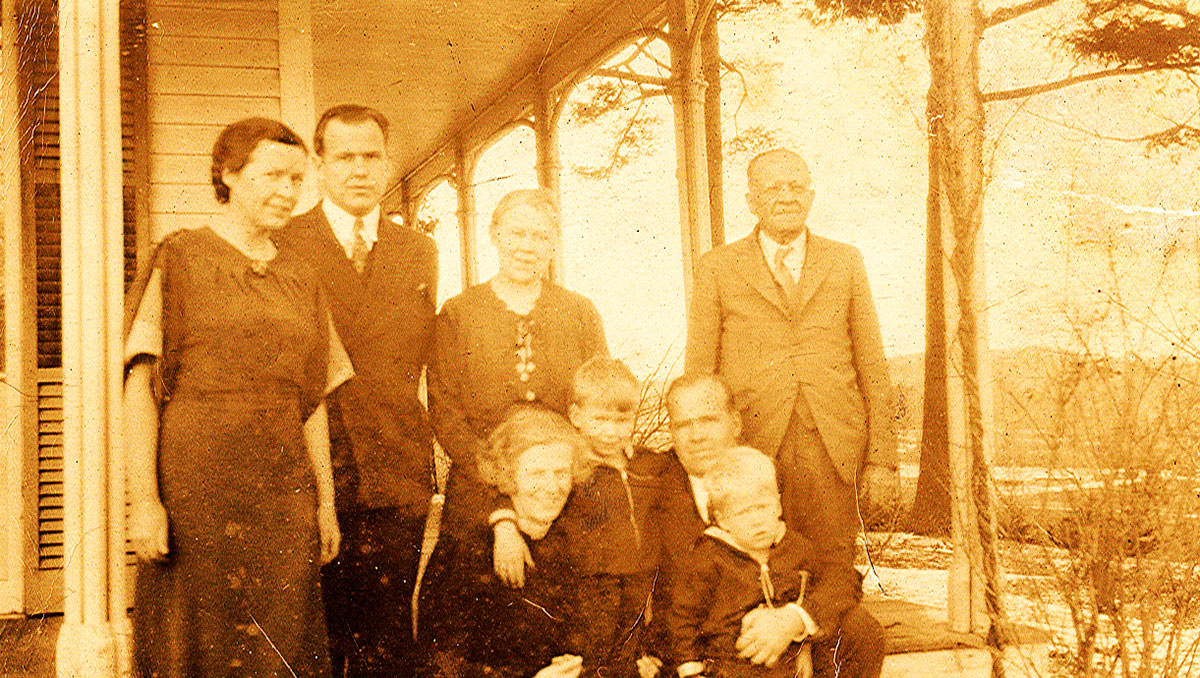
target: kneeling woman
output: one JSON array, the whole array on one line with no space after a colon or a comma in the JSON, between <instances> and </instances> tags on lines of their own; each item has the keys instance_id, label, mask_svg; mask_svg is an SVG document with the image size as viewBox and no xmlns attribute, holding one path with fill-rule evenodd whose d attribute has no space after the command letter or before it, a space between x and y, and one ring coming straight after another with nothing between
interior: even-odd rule
<instances>
[{"instance_id":1,"label":"kneeling woman","mask_svg":"<svg viewBox=\"0 0 1200 678\"><path fill-rule=\"evenodd\" d=\"M510 588L495 575L492 565L492 530L485 524L441 537L429 561L420 592L420 646L426 649L426 675L440 677L533 676L540 678L574 678L582 672L581 643L572 621L576 607L573 597L578 580L561 527L556 522L565 505L574 482L588 473L584 443L566 420L550 411L528 407L516 410L496 428L478 462L481 478L511 499L518 526L537 566L528 570L524 588Z\"/></svg>"}]
</instances>

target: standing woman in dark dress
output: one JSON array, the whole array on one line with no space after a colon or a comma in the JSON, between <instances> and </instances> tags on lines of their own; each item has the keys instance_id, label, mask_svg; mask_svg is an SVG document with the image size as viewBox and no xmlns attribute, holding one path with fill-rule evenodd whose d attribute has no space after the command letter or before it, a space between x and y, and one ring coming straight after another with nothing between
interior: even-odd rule
<instances>
[{"instance_id":1,"label":"standing woman in dark dress","mask_svg":"<svg viewBox=\"0 0 1200 678\"><path fill-rule=\"evenodd\" d=\"M129 534L139 558L134 617L134 660L136 675L161 678L329 676L330 670L319 583L319 565L336 555L340 539L335 513L324 396L353 372L332 328L315 273L299 258L276 250L269 235L287 222L298 197L307 161L305 145L294 132L276 121L253 117L227 126L213 145L212 180L221 210L206 228L176 232L161 242L151 270L136 287L127 337L126 419L131 516Z\"/></svg>"},{"instance_id":2,"label":"standing woman in dark dress","mask_svg":"<svg viewBox=\"0 0 1200 678\"><path fill-rule=\"evenodd\" d=\"M573 372L592 355L608 353L600 318L592 302L549 281L546 276L561 239L561 219L552 193L541 188L513 191L502 198L493 212L489 233L499 259L499 272L488 282L471 287L445 303L436 321L435 354L429 373L430 412L437 439L453 462L447 485L444 528L451 531L485 520L490 514L496 526L496 572L511 584L519 585L523 578L526 549L508 510L506 520L495 521L496 495L480 483L476 463L490 433L515 403L534 403L565 415L570 400Z\"/></svg>"}]
</instances>

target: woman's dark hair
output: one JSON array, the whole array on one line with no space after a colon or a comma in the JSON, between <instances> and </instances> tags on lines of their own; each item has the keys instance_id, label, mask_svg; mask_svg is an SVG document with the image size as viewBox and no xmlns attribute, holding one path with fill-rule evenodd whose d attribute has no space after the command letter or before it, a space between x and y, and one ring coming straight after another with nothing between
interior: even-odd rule
<instances>
[{"instance_id":1,"label":"woman's dark hair","mask_svg":"<svg viewBox=\"0 0 1200 678\"><path fill-rule=\"evenodd\" d=\"M562 416L550 410L534 406L523 405L512 408L506 418L493 431L477 460L480 477L504 495L511 496L515 489L515 471L521 455L530 448L540 445L565 444L571 448L573 477L577 484L590 475L592 468L588 455L588 445L572 425Z\"/></svg>"},{"instance_id":2,"label":"woman's dark hair","mask_svg":"<svg viewBox=\"0 0 1200 678\"><path fill-rule=\"evenodd\" d=\"M303 140L291 129L279 121L260 117L253 117L234 122L222 130L213 146L212 155L211 178L217 201L222 204L228 203L230 195L229 188L222 179L223 172L227 171L239 172L244 168L253 152L262 141L271 141L297 147L307 153L307 148Z\"/></svg>"}]
</instances>

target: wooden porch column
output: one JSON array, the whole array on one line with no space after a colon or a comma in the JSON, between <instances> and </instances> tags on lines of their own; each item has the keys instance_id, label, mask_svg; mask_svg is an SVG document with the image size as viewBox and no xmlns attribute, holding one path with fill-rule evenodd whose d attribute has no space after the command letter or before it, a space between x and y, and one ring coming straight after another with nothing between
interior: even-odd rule
<instances>
[{"instance_id":1,"label":"wooden porch column","mask_svg":"<svg viewBox=\"0 0 1200 678\"><path fill-rule=\"evenodd\" d=\"M64 620L57 644L57 675L61 678L86 678L130 675L129 647L130 627L125 611L125 491L121 436L123 276L122 175L121 158L119 0L59 0L59 28L62 226L64 453Z\"/></svg>"},{"instance_id":2,"label":"wooden porch column","mask_svg":"<svg viewBox=\"0 0 1200 678\"><path fill-rule=\"evenodd\" d=\"M695 263L701 255L712 247L705 125L704 82L700 54L700 35L705 17L714 4L714 0L671 0L669 4L669 32L672 62L672 101L674 112L677 155L677 174L684 271L685 293L690 299L691 283Z\"/></svg>"},{"instance_id":3,"label":"wooden porch column","mask_svg":"<svg viewBox=\"0 0 1200 678\"><path fill-rule=\"evenodd\" d=\"M559 153L559 136L558 129L559 115L562 109L558 98L553 91L549 91L543 83L539 82L538 97L535 103L534 126L537 163L536 168L539 187L549 190L553 194L555 202L561 207L561 165ZM551 265L550 278L558 284L562 284L564 265L561 246Z\"/></svg>"},{"instance_id":4,"label":"wooden porch column","mask_svg":"<svg viewBox=\"0 0 1200 678\"><path fill-rule=\"evenodd\" d=\"M456 142L454 181L457 193L458 210L457 210L462 266L462 281L464 290L475 284L478 279L476 224L476 204L473 180L475 168L475 155L465 149L461 139Z\"/></svg>"},{"instance_id":5,"label":"wooden porch column","mask_svg":"<svg viewBox=\"0 0 1200 678\"><path fill-rule=\"evenodd\" d=\"M400 188L401 198L401 212L405 221L405 225L414 230L419 230L419 200L412 190L411 182L409 178L405 178L401 180Z\"/></svg>"},{"instance_id":6,"label":"wooden porch column","mask_svg":"<svg viewBox=\"0 0 1200 678\"><path fill-rule=\"evenodd\" d=\"M723 154L721 80L721 61L719 45L718 21L715 16L710 18L702 28L701 46L702 56L702 71L706 86L704 94L705 132L707 163L707 177L709 190L711 239L713 248L725 243L723 176Z\"/></svg>"},{"instance_id":7,"label":"wooden porch column","mask_svg":"<svg viewBox=\"0 0 1200 678\"><path fill-rule=\"evenodd\" d=\"M22 612L24 607L24 554L31 550L23 546L22 489L24 460L36 444L35 420L36 416L36 340L34 300L36 296L33 259L34 231L31 220L26 220L22 197L21 124L21 89L18 78L19 70L17 0L1 0L0 5L0 222L3 228L4 361L3 366L5 389L0 399L5 425L0 444L4 459L0 472L0 542L5 545L0 566L0 613Z\"/></svg>"}]
</instances>

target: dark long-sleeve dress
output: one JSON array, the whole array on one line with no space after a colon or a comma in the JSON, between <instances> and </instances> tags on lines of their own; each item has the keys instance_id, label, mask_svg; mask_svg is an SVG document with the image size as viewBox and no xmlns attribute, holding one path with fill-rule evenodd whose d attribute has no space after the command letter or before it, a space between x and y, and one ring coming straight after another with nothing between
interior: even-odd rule
<instances>
[{"instance_id":1,"label":"dark long-sleeve dress","mask_svg":"<svg viewBox=\"0 0 1200 678\"><path fill-rule=\"evenodd\" d=\"M536 403L565 415L570 402L572 377L579 366L594 355L608 353L599 313L588 299L546 281L530 314L521 316L507 308L486 283L472 287L445 303L435 323L435 355L429 371L429 405L437 440L453 462L447 487L444 526L451 530L466 523L480 520L490 507L489 493L478 479L476 459L492 429L501 422L510 408L519 403Z\"/></svg>"},{"instance_id":2,"label":"dark long-sleeve dress","mask_svg":"<svg viewBox=\"0 0 1200 678\"><path fill-rule=\"evenodd\" d=\"M538 567L527 572L525 587L512 588L499 581L492 569L491 531L482 523L460 532L441 536L425 571L420 594L419 646L425 654L421 674L430 678L530 678L555 657L566 654L581 654L575 599L578 577L562 527L554 524L542 539L526 539Z\"/></svg>"},{"instance_id":3,"label":"dark long-sleeve dress","mask_svg":"<svg viewBox=\"0 0 1200 678\"><path fill-rule=\"evenodd\" d=\"M137 676L164 678L296 676L327 676L330 672L318 574L320 546L316 517L316 483L302 428L328 389L350 374L347 360L331 329L317 279L304 262L282 251L271 262L254 262L208 228L172 234L161 244L145 293L136 290L137 312L127 343L127 358L158 357L158 381L162 397L157 465L159 494L169 519L169 554L165 562L138 565L134 619L135 666Z\"/></svg>"}]
</instances>

